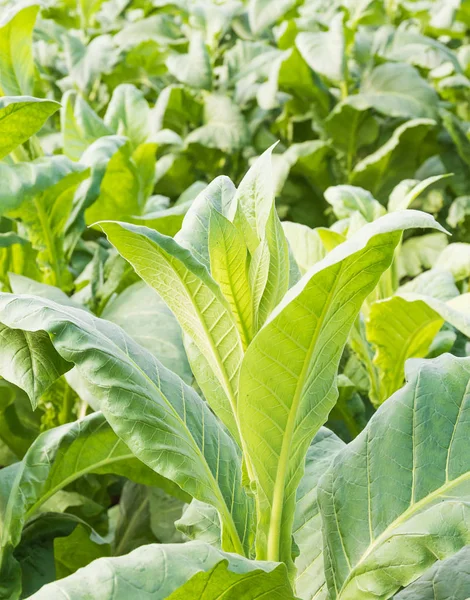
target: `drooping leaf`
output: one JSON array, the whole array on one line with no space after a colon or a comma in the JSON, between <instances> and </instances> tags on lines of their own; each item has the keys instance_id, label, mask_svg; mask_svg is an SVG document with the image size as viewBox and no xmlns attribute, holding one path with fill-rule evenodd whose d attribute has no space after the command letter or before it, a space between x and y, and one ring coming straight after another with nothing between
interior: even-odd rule
<instances>
[{"instance_id":1,"label":"drooping leaf","mask_svg":"<svg viewBox=\"0 0 470 600\"><path fill-rule=\"evenodd\" d=\"M258 557L280 558L289 564L291 560L291 530L293 518L295 490L301 478L305 456L312 438L325 421L337 397L336 372L342 349L363 302L390 264L402 230L411 226L441 228L430 216L414 211L405 211L385 216L364 227L353 238L337 247L305 274L290 291L248 348L242 363L238 412L242 435L253 466L259 505L257 540Z\"/></svg>"},{"instance_id":2,"label":"drooping leaf","mask_svg":"<svg viewBox=\"0 0 470 600\"><path fill-rule=\"evenodd\" d=\"M468 425L470 365L469 359L445 355L433 360L408 362L407 385L390 398L372 418L365 430L352 442L336 455L332 466L320 482L318 496L326 544L326 571L329 595L333 598L352 599L360 596L365 600L380 597L386 599L421 575L439 559L446 559L468 543L468 481L470 477L470 465L464 449L468 435Z\"/></svg>"},{"instance_id":3,"label":"drooping leaf","mask_svg":"<svg viewBox=\"0 0 470 600\"><path fill-rule=\"evenodd\" d=\"M166 485L165 480L139 461L111 429L101 413L94 413L84 419L46 432L37 438L28 451L21 463L17 463L0 472L2 487L9 497L5 503L0 503L0 511L2 518L2 528L0 540L1 556L0 567L1 577L0 590L8 597L8 592L14 595L20 588L21 574L18 563L13 556L14 549L19 544L24 524L39 508L48 499L68 484L86 473L115 473L133 478L134 480L156 485L161 484Z\"/></svg>"},{"instance_id":4,"label":"drooping leaf","mask_svg":"<svg viewBox=\"0 0 470 600\"><path fill-rule=\"evenodd\" d=\"M414 277L420 274L424 269L428 269L436 266L436 268L449 268L444 265L439 266L436 261L448 244L448 236L439 232L434 232L417 237L413 237L405 241L399 250L397 258L397 268L399 277L409 276Z\"/></svg>"},{"instance_id":5,"label":"drooping leaf","mask_svg":"<svg viewBox=\"0 0 470 600\"><path fill-rule=\"evenodd\" d=\"M398 127L388 141L378 150L361 161L354 167L351 177L352 184L371 190L373 194L380 198L386 197L393 187L403 178L413 175L422 160L427 157L423 149L423 144L430 131L434 128L436 123L430 119L415 119L406 122Z\"/></svg>"},{"instance_id":6,"label":"drooping leaf","mask_svg":"<svg viewBox=\"0 0 470 600\"><path fill-rule=\"evenodd\" d=\"M249 544L251 523L249 499L241 487L241 473L240 454L237 446L194 390L165 368L146 350L137 344L118 327L108 321L94 317L82 310L62 306L36 298L1 294L0 299L0 321L11 328L26 331L44 331L49 334L59 355L77 367L84 386L117 434L134 453L139 458L158 473L174 482L190 495L215 506L221 517L224 547L243 553ZM221 460L228 468L220 469ZM129 426L137 421L139 427ZM115 372L121 373L117 380Z\"/></svg>"},{"instance_id":7,"label":"drooping leaf","mask_svg":"<svg viewBox=\"0 0 470 600\"><path fill-rule=\"evenodd\" d=\"M224 553L202 542L190 542L183 544L148 545L137 549L127 556L109 559L99 559L81 571L61 581L50 584L32 596L30 600L45 600L54 595L65 595L72 600L85 600L85 593L89 600L123 600L129 597L130 590L138 589L139 597L143 600L195 600L203 597L208 600L215 600L222 596L228 600L243 598L247 600L258 600L264 596L277 600L294 600L284 566L274 563L251 561L236 555Z\"/></svg>"},{"instance_id":8,"label":"drooping leaf","mask_svg":"<svg viewBox=\"0 0 470 600\"><path fill-rule=\"evenodd\" d=\"M470 243L453 243L445 247L439 255L435 264L436 268L449 269L457 282L470 277Z\"/></svg>"}]
</instances>

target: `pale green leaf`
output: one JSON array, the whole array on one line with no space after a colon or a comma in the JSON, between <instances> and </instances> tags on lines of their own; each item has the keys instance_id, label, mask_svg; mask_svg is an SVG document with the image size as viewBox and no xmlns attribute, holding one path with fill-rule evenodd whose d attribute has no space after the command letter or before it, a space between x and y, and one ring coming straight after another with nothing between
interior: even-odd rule
<instances>
[{"instance_id":1,"label":"pale green leaf","mask_svg":"<svg viewBox=\"0 0 470 600\"><path fill-rule=\"evenodd\" d=\"M0 321L11 328L34 332L45 331L49 334L59 355L76 366L81 376L83 385L116 433L139 459L158 473L174 482L190 495L217 508L222 522L223 547L243 554L249 544L250 528L250 502L241 486L241 458L237 446L194 390L155 359L153 355L133 341L117 326L103 319L96 318L82 310L70 308L32 297L1 294L0 299Z\"/></svg>"},{"instance_id":2,"label":"pale green leaf","mask_svg":"<svg viewBox=\"0 0 470 600\"><path fill-rule=\"evenodd\" d=\"M115 88L104 117L104 123L115 134L126 136L130 141L134 149L142 143L146 142L149 135L149 128L150 110L143 93L133 85L129 84L122 84Z\"/></svg>"},{"instance_id":3,"label":"pale green leaf","mask_svg":"<svg viewBox=\"0 0 470 600\"><path fill-rule=\"evenodd\" d=\"M346 67L345 42L343 20L344 18L343 13L337 13L329 24L329 28L327 31L315 32L304 32L299 34L296 40L296 44L301 54L307 63L313 70L334 82L338 83L346 79L346 75L345 71Z\"/></svg>"},{"instance_id":4,"label":"pale green leaf","mask_svg":"<svg viewBox=\"0 0 470 600\"><path fill-rule=\"evenodd\" d=\"M247 349L241 368L238 414L242 436L252 463L259 505L257 541L258 558L282 559L287 563L291 562L291 533L296 488L301 479L306 452L312 438L326 419L337 398L336 370L350 330L364 300L376 285L381 275L389 266L403 229L411 227L441 227L428 215L414 211L404 211L382 217L361 229L353 238L337 247L306 273L302 279L292 288Z\"/></svg>"},{"instance_id":5,"label":"pale green leaf","mask_svg":"<svg viewBox=\"0 0 470 600\"><path fill-rule=\"evenodd\" d=\"M321 516L319 512L317 501L317 488L319 480L344 444L334 433L325 428L321 428L316 435L308 450L305 465L305 472L298 488L296 496L296 504L293 534L295 542L299 548L299 555L294 562L297 570L295 581L295 589L298 596L303 600L326 600L327 594L324 570L324 565L322 549L323 545L321 523Z\"/></svg>"},{"instance_id":6,"label":"pale green leaf","mask_svg":"<svg viewBox=\"0 0 470 600\"><path fill-rule=\"evenodd\" d=\"M428 119L415 119L406 122L398 127L387 142L376 151L357 163L351 174L351 183L368 189L379 198L387 196L396 183L403 178L413 175L416 169L420 164L420 158L423 154L423 144L428 134L436 125L435 121Z\"/></svg>"},{"instance_id":7,"label":"pale green leaf","mask_svg":"<svg viewBox=\"0 0 470 600\"><path fill-rule=\"evenodd\" d=\"M166 63L169 71L178 81L196 89L211 89L212 85L212 74L210 58L201 32L195 29L192 33L190 40L188 54L174 54L169 56Z\"/></svg>"},{"instance_id":8,"label":"pale green leaf","mask_svg":"<svg viewBox=\"0 0 470 600\"><path fill-rule=\"evenodd\" d=\"M181 330L172 313L157 293L143 282L137 282L128 287L108 303L100 316L111 321L124 329L135 341L148 350L167 368L179 375L187 383L191 382L192 376L183 345Z\"/></svg>"},{"instance_id":9,"label":"pale green leaf","mask_svg":"<svg viewBox=\"0 0 470 600\"><path fill-rule=\"evenodd\" d=\"M39 99L26 96L17 96L15 97L6 97L0 98L0 159L2 159L18 146L26 141L33 135L40 130L48 118L58 110L60 106L57 102Z\"/></svg>"},{"instance_id":10,"label":"pale green leaf","mask_svg":"<svg viewBox=\"0 0 470 600\"><path fill-rule=\"evenodd\" d=\"M108 559L99 559L72 576L44 587L32 596L31 600L48 600L55 596L62 596L72 600L126 600L138 590L139 600L200 600L216 600L222 597L227 600L260 600L266 598L274 600L294 600L284 566L274 563L251 561L236 555L224 553L202 542L189 542L185 544L148 545L137 549L127 556Z\"/></svg>"},{"instance_id":11,"label":"pale green leaf","mask_svg":"<svg viewBox=\"0 0 470 600\"><path fill-rule=\"evenodd\" d=\"M251 294L248 277L248 253L243 236L236 226L214 209L210 218L209 235L210 270L213 278L218 283L223 294L228 301L236 320L237 326L244 348L250 343L253 333L253 318Z\"/></svg>"},{"instance_id":12,"label":"pale green leaf","mask_svg":"<svg viewBox=\"0 0 470 600\"><path fill-rule=\"evenodd\" d=\"M10 5L9 9L4 10L3 17L0 21L0 89L4 95L14 96L31 95L33 91L35 70L32 49L32 36L38 12L40 7L38 3L32 3L28 5L20 4L16 6Z\"/></svg>"},{"instance_id":13,"label":"pale green leaf","mask_svg":"<svg viewBox=\"0 0 470 600\"><path fill-rule=\"evenodd\" d=\"M470 337L470 294L443 302L434 298L411 293L405 293L372 304L366 326L367 338L376 348L374 363L378 369L380 379L379 398L370 398L374 404L380 405L403 385L406 360L410 358L421 358L426 356L433 340L445 321L466 335ZM468 305L466 312L454 307L457 303L463 308L465 301Z\"/></svg>"},{"instance_id":14,"label":"pale green leaf","mask_svg":"<svg viewBox=\"0 0 470 600\"><path fill-rule=\"evenodd\" d=\"M213 373L224 393L207 399L216 413L234 436L238 440L238 429L235 418L239 371L243 353L241 341L231 309L216 283L204 266L194 258L191 252L183 248L174 240L149 229L121 223L102 222L101 227L121 255L128 260L145 282L155 289L175 315L185 333L192 339ZM195 370L196 379L199 373Z\"/></svg>"},{"instance_id":15,"label":"pale green leaf","mask_svg":"<svg viewBox=\"0 0 470 600\"><path fill-rule=\"evenodd\" d=\"M470 277L470 243L453 243L445 247L439 255L435 264L436 268L447 269L451 271L456 281L460 281Z\"/></svg>"},{"instance_id":16,"label":"pale green leaf","mask_svg":"<svg viewBox=\"0 0 470 600\"><path fill-rule=\"evenodd\" d=\"M336 455L332 466L320 482L318 496L326 545L326 571L329 595L332 599L353 600L386 599L416 579L437 561L447 558L469 543L470 538L468 525L470 465L466 448L469 433L469 402L470 362L468 358L457 358L447 354L433 360L408 362L407 384L382 406L359 436Z\"/></svg>"}]
</instances>

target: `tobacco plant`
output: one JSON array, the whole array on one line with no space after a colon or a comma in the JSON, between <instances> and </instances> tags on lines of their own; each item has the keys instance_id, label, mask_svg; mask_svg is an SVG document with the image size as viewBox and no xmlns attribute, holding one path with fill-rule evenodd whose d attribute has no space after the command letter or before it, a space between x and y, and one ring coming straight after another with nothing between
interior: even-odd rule
<instances>
[{"instance_id":1,"label":"tobacco plant","mask_svg":"<svg viewBox=\"0 0 470 600\"><path fill-rule=\"evenodd\" d=\"M337 371L351 331L364 303L374 302L371 295L392 264L404 229L443 230L431 215L415 210L399 210L377 217L335 247L301 275L275 210L269 150L255 163L236 190L228 178L218 178L192 204L175 239L143 226L107 220L95 224L140 277L168 305L182 328L188 360L196 382L192 387L116 325L62 299L4 293L0 297L0 321L2 325L2 375L27 393L34 407L38 397L65 372L73 389L97 411L39 436L22 459L1 471L1 589L3 597L67 598L352 598L403 597L409 584L426 587L427 570L438 560L444 561L432 577L447 577L447 557L451 569L469 541L466 512L470 466L466 460L469 359L445 354L435 359L408 363L406 385L389 398L349 446L323 426L338 398ZM123 557L99 558L75 573L63 555L61 559L72 575L49 584L64 536L92 556L109 555L109 540L82 517L60 510L60 490L90 473L114 473L163 490L188 503L175 526L193 541L144 545ZM428 296L414 296L414 302L434 303Z\"/></svg>"}]
</instances>

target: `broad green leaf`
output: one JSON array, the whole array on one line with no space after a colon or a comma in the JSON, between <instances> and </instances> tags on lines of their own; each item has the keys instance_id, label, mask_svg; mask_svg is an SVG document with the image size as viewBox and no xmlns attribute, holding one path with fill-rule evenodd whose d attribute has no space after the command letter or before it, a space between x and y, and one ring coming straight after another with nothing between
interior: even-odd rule
<instances>
[{"instance_id":1,"label":"broad green leaf","mask_svg":"<svg viewBox=\"0 0 470 600\"><path fill-rule=\"evenodd\" d=\"M78 308L87 309L73 300L63 291L59 288L39 282L19 274L11 273L9 275L9 280L11 289L14 294L24 294L36 296L51 300L58 303Z\"/></svg>"},{"instance_id":2,"label":"broad green leaf","mask_svg":"<svg viewBox=\"0 0 470 600\"><path fill-rule=\"evenodd\" d=\"M237 330L235 318L227 301L223 296L218 286L207 270L189 251L182 247L174 240L149 229L120 223L102 222L101 227L117 250L134 268L147 284L154 288L175 315L183 330L195 344L217 381L223 393L213 395L207 398L212 408L234 436L238 439L238 429L235 418L239 371L243 353L241 340ZM189 353L189 359L198 380L199 372L195 369ZM201 385L201 389L206 390L206 386Z\"/></svg>"},{"instance_id":3,"label":"broad green leaf","mask_svg":"<svg viewBox=\"0 0 470 600\"><path fill-rule=\"evenodd\" d=\"M412 119L421 118L437 119L437 109L438 97L436 93L420 75L414 67L401 63L385 63L374 68L371 73L363 78L358 95L348 97L347 102L357 109L362 110L373 108L380 113L386 116Z\"/></svg>"},{"instance_id":4,"label":"broad green leaf","mask_svg":"<svg viewBox=\"0 0 470 600\"><path fill-rule=\"evenodd\" d=\"M134 215L141 215L150 192L147 179L148 174L142 164L139 165L136 159L136 153L132 153L130 143L126 143L115 152L107 162L105 172L99 184L99 192L96 199L86 212L85 216L87 224L92 224L98 220L111 218L131 220ZM140 158L146 163L145 167L150 168L152 177L154 176L155 154L155 148L153 144L140 145L137 153L145 152ZM82 156L82 162L86 164L95 157Z\"/></svg>"},{"instance_id":5,"label":"broad green leaf","mask_svg":"<svg viewBox=\"0 0 470 600\"><path fill-rule=\"evenodd\" d=\"M131 144L134 149L142 143L146 142L149 135L149 128L150 110L147 102L142 92L132 84L122 84L115 88L104 117L104 123L115 134L126 136L130 140Z\"/></svg>"},{"instance_id":6,"label":"broad green leaf","mask_svg":"<svg viewBox=\"0 0 470 600\"><path fill-rule=\"evenodd\" d=\"M457 282L470 277L470 244L466 243L453 243L445 247L439 255L435 264L436 268L449 269Z\"/></svg>"},{"instance_id":7,"label":"broad green leaf","mask_svg":"<svg viewBox=\"0 0 470 600\"><path fill-rule=\"evenodd\" d=\"M332 207L335 215L339 219L351 217L355 212L359 212L366 222L371 222L384 215L386 212L385 208L373 197L371 193L362 188L349 185L338 185L327 189L324 194L327 201Z\"/></svg>"},{"instance_id":8,"label":"broad green leaf","mask_svg":"<svg viewBox=\"0 0 470 600\"><path fill-rule=\"evenodd\" d=\"M6 97L0 98L0 159L2 159L18 146L26 141L38 131L39 131L49 117L59 109L60 105L53 101L39 99L26 96L20 96L18 97Z\"/></svg>"},{"instance_id":9,"label":"broad green leaf","mask_svg":"<svg viewBox=\"0 0 470 600\"><path fill-rule=\"evenodd\" d=\"M88 473L116 473L144 483L169 485L171 491L173 483L167 482L138 460L112 430L101 413L97 412L80 421L62 426L44 433L35 440L22 461L0 472L1 485L9 495L5 504L0 503L0 510L2 525L0 540L0 568L1 578L0 591L8 590L13 594L19 590L20 580L19 566L12 554L15 548L19 543L24 525L48 499L71 482Z\"/></svg>"},{"instance_id":10,"label":"broad green leaf","mask_svg":"<svg viewBox=\"0 0 470 600\"><path fill-rule=\"evenodd\" d=\"M89 170L81 169L70 172L42 191L36 191L42 182L38 179L29 194L20 199L21 203L18 207L8 212L9 216L20 220L34 249L38 250L37 263L43 274L43 282L67 289L70 285L71 276L67 269L64 248L64 241L67 222L72 210L74 196L78 186L89 176ZM54 168L57 163L52 163L50 174L54 180L63 174Z\"/></svg>"},{"instance_id":11,"label":"broad green leaf","mask_svg":"<svg viewBox=\"0 0 470 600\"><path fill-rule=\"evenodd\" d=\"M428 269L434 267L448 269L450 265L437 265L438 258L446 247L448 243L448 236L442 233L433 232L422 236L410 238L403 243L399 250L397 258L397 268L399 277L409 276L414 277L421 273L424 269Z\"/></svg>"},{"instance_id":12,"label":"broad green leaf","mask_svg":"<svg viewBox=\"0 0 470 600\"><path fill-rule=\"evenodd\" d=\"M20 208L22 204L43 193L66 177L71 174L78 174L84 171L86 166L74 163L64 156L55 156L37 159L29 163L24 162L11 165L4 163L0 163L0 215Z\"/></svg>"},{"instance_id":13,"label":"broad green leaf","mask_svg":"<svg viewBox=\"0 0 470 600\"><path fill-rule=\"evenodd\" d=\"M294 562L296 567L295 590L297 595L303 600L325 600L327 592L324 571L324 565L322 549L323 544L320 515L317 502L317 488L319 480L329 466L336 454L344 447L344 443L332 432L325 428L321 428L316 435L308 450L305 465L305 472L297 491L293 534L295 542L299 548L299 555Z\"/></svg>"},{"instance_id":14,"label":"broad green leaf","mask_svg":"<svg viewBox=\"0 0 470 600\"><path fill-rule=\"evenodd\" d=\"M339 13L331 20L328 31L314 32L304 32L299 34L296 40L296 44L301 54L309 66L315 71L332 81L337 83L346 80L346 74L345 37L344 35L343 13Z\"/></svg>"},{"instance_id":15,"label":"broad green leaf","mask_svg":"<svg viewBox=\"0 0 470 600\"><path fill-rule=\"evenodd\" d=\"M372 304L366 326L367 338L376 348L374 363L378 369L380 378L379 398L370 398L375 405L381 404L403 385L405 372L405 361L410 358L422 358L426 356L433 340L445 321L466 335L470 337L470 294L443 302L438 299L411 293L404 294L380 301ZM458 308L464 306L468 302L468 311L463 311Z\"/></svg>"},{"instance_id":16,"label":"broad green leaf","mask_svg":"<svg viewBox=\"0 0 470 600\"><path fill-rule=\"evenodd\" d=\"M12 331L0 323L0 337L2 341L2 351L0 355L0 376L21 388L28 394L32 407L36 408L39 399L55 381L59 377L72 366L66 361L58 358L56 352L51 348L49 338L45 332L30 332L18 330Z\"/></svg>"},{"instance_id":17,"label":"broad green leaf","mask_svg":"<svg viewBox=\"0 0 470 600\"><path fill-rule=\"evenodd\" d=\"M470 596L470 574L468 566L470 559L470 546L466 546L449 558L437 562L418 579L403 590L394 596L394 600L414 600L418 598L422 600L467 600Z\"/></svg>"},{"instance_id":18,"label":"broad green leaf","mask_svg":"<svg viewBox=\"0 0 470 600\"><path fill-rule=\"evenodd\" d=\"M386 197L398 181L406 177L413 175L421 160L427 156L423 151L423 145L430 131L435 127L436 123L430 119L415 119L406 122L395 130L389 140L379 149L356 164L351 175L351 182L355 185L369 189L377 197Z\"/></svg>"},{"instance_id":19,"label":"broad green leaf","mask_svg":"<svg viewBox=\"0 0 470 600\"><path fill-rule=\"evenodd\" d=\"M389 266L403 229L411 227L441 227L428 215L414 210L384 216L361 229L353 238L337 247L306 273L300 281L292 288L247 349L241 367L238 415L242 436L253 465L258 501L257 549L259 558L280 559L291 564L291 532L295 502L295 491L302 475L305 456L312 438L326 419L337 398L336 373L342 350L363 302Z\"/></svg>"},{"instance_id":20,"label":"broad green leaf","mask_svg":"<svg viewBox=\"0 0 470 600\"><path fill-rule=\"evenodd\" d=\"M181 330L172 313L157 293L143 282L137 282L128 287L108 303L100 316L118 325L138 343L152 353L164 366L180 376L187 383L191 382L192 376L183 345Z\"/></svg>"},{"instance_id":21,"label":"broad green leaf","mask_svg":"<svg viewBox=\"0 0 470 600\"><path fill-rule=\"evenodd\" d=\"M167 60L167 66L170 73L180 82L197 89L204 89L209 90L212 86L212 74L210 58L201 31L193 30L190 40L188 54L174 54L169 56Z\"/></svg>"},{"instance_id":22,"label":"broad green leaf","mask_svg":"<svg viewBox=\"0 0 470 600\"><path fill-rule=\"evenodd\" d=\"M3 17L0 21L0 89L4 95L13 96L31 95L33 91L35 70L34 66L32 48L32 33L40 6L36 2L27 5L19 3L19 6L12 6L3 13Z\"/></svg>"},{"instance_id":23,"label":"broad green leaf","mask_svg":"<svg viewBox=\"0 0 470 600\"><path fill-rule=\"evenodd\" d=\"M295 5L295 0L278 0L274 6L269 0L249 0L248 9L249 22L251 30L254 34L260 33L271 26Z\"/></svg>"},{"instance_id":24,"label":"broad green leaf","mask_svg":"<svg viewBox=\"0 0 470 600\"><path fill-rule=\"evenodd\" d=\"M206 148L218 149L228 154L242 150L249 143L250 137L250 133L247 124L243 115L239 108L230 98L219 93L214 93L205 95L204 104L204 125L192 131L186 138L185 142L187 146L196 145L200 145Z\"/></svg>"},{"instance_id":25,"label":"broad green leaf","mask_svg":"<svg viewBox=\"0 0 470 600\"><path fill-rule=\"evenodd\" d=\"M253 561L231 554L224 553L202 542L190 542L183 544L148 545L137 549L127 556L108 559L99 559L72 576L44 587L32 596L30 600L44 600L61 595L73 600L126 600L137 588L140 600L200 600L216 600L222 597L227 600L257 600L265 597L274 600L294 600L284 566L276 563Z\"/></svg>"},{"instance_id":26,"label":"broad green leaf","mask_svg":"<svg viewBox=\"0 0 470 600\"><path fill-rule=\"evenodd\" d=\"M454 277L450 271L442 269L435 268L424 272L399 287L397 291L399 294L410 292L432 297L445 302L461 294L455 283Z\"/></svg>"},{"instance_id":27,"label":"broad green leaf","mask_svg":"<svg viewBox=\"0 0 470 600\"><path fill-rule=\"evenodd\" d=\"M241 486L241 460L238 448L207 406L192 388L188 386L176 375L166 369L146 350L137 344L118 327L108 321L94 317L82 310L66 307L40 299L3 294L0 297L0 321L11 328L34 332L44 331L49 334L59 355L76 366L81 376L83 385L116 433L140 460L164 477L175 483L191 496L215 506L221 518L224 546L243 555L250 543L250 502ZM117 380L115 372L121 374Z\"/></svg>"},{"instance_id":28,"label":"broad green leaf","mask_svg":"<svg viewBox=\"0 0 470 600\"><path fill-rule=\"evenodd\" d=\"M131 219L133 223L154 229L165 235L173 237L179 232L182 226L184 218L193 202L191 201L180 204L176 204L168 208L151 212L145 212L140 216L134 215Z\"/></svg>"},{"instance_id":29,"label":"broad green leaf","mask_svg":"<svg viewBox=\"0 0 470 600\"><path fill-rule=\"evenodd\" d=\"M221 290L231 307L244 348L250 343L253 333L253 318L251 292L248 277L248 253L243 236L236 226L215 210L211 213L209 228L209 247L211 275L219 285Z\"/></svg>"},{"instance_id":30,"label":"broad green leaf","mask_svg":"<svg viewBox=\"0 0 470 600\"><path fill-rule=\"evenodd\" d=\"M449 212L446 220L449 225L454 228L461 226L468 230L468 221L470 217L470 196L460 196L454 200L449 209Z\"/></svg>"},{"instance_id":31,"label":"broad green leaf","mask_svg":"<svg viewBox=\"0 0 470 600\"><path fill-rule=\"evenodd\" d=\"M326 571L329 595L333 599L386 599L421 575L439 559L445 559L469 543L468 514L470 464L465 449L469 433L469 399L470 359L444 355L436 359L424 361L409 361L407 369L407 384L382 406L359 436L336 455L332 466L320 482L318 496L326 545Z\"/></svg>"},{"instance_id":32,"label":"broad green leaf","mask_svg":"<svg viewBox=\"0 0 470 600\"><path fill-rule=\"evenodd\" d=\"M71 159L78 161L89 146L99 138L105 136L109 136L112 132L106 125L80 94L72 90L68 90L64 95L62 99L61 118L61 126L63 153Z\"/></svg>"}]
</instances>

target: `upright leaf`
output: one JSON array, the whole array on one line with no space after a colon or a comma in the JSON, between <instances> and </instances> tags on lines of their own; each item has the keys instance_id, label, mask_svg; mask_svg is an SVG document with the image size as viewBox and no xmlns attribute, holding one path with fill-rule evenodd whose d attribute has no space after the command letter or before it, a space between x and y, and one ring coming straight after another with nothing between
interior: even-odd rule
<instances>
[{"instance_id":1,"label":"upright leaf","mask_svg":"<svg viewBox=\"0 0 470 600\"><path fill-rule=\"evenodd\" d=\"M238 427L235 419L239 372L243 351L234 316L227 301L206 268L174 240L149 229L121 223L103 222L100 226L121 255L128 260L145 282L156 290L175 315L184 331L192 340L205 360L224 393L211 395L208 399L213 409L235 437L239 440Z\"/></svg>"},{"instance_id":2,"label":"upright leaf","mask_svg":"<svg viewBox=\"0 0 470 600\"><path fill-rule=\"evenodd\" d=\"M385 216L361 229L353 238L337 247L306 273L290 291L248 348L242 363L238 412L242 437L253 465L258 501L257 549L259 558L280 559L291 565L291 534L295 503L295 492L302 475L306 452L314 435L325 421L337 398L336 373L342 350L363 302L390 264L403 229L410 227L441 227L428 215L411 210Z\"/></svg>"},{"instance_id":3,"label":"upright leaf","mask_svg":"<svg viewBox=\"0 0 470 600\"><path fill-rule=\"evenodd\" d=\"M18 97L6 97L0 98L0 159L2 159L18 146L26 141L42 127L48 118L58 110L60 105L53 101L40 99L24 96Z\"/></svg>"},{"instance_id":4,"label":"upright leaf","mask_svg":"<svg viewBox=\"0 0 470 600\"><path fill-rule=\"evenodd\" d=\"M32 95L34 83L34 66L32 50L32 34L40 4L34 3L27 5L11 6L4 14L0 22L0 89L4 95L15 96Z\"/></svg>"}]
</instances>

